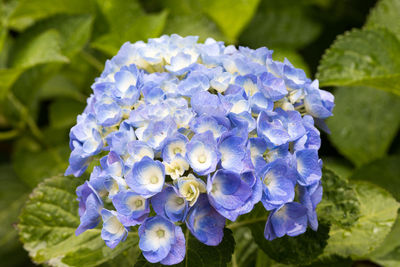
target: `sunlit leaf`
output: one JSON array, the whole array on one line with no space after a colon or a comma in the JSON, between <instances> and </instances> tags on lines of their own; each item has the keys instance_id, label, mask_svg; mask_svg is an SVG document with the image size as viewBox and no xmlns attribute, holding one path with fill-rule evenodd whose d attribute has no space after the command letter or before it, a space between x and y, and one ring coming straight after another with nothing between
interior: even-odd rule
<instances>
[{"instance_id":1,"label":"sunlit leaf","mask_svg":"<svg viewBox=\"0 0 400 267\"><path fill-rule=\"evenodd\" d=\"M89 230L78 236L75 235L75 230L79 224L78 205L76 198L75 190L77 186L84 182L82 179L66 177L55 177L47 179L34 190L20 216L20 222L18 225L21 240L35 263L44 263L54 266L96 266L112 259L127 249L136 246L138 241L137 233L131 232L127 240L123 242L113 250L106 246L100 235L100 229L95 229Z\"/></svg>"},{"instance_id":2,"label":"sunlit leaf","mask_svg":"<svg viewBox=\"0 0 400 267\"><path fill-rule=\"evenodd\" d=\"M359 30L353 30L338 37L331 47L325 53L318 68L317 78L319 79L321 86L367 86L391 92L400 95L400 41L390 31L383 29Z\"/></svg>"},{"instance_id":3,"label":"sunlit leaf","mask_svg":"<svg viewBox=\"0 0 400 267\"><path fill-rule=\"evenodd\" d=\"M350 256L355 259L362 258L369 254L381 244L391 229L397 217L397 211L400 205L388 192L381 188L372 184L365 182L358 182L353 185L355 185L356 195L360 203L360 216L356 223L352 225L349 229L343 228L337 225L332 225L329 235L329 240L324 252L326 254L337 254L344 257Z\"/></svg>"}]
</instances>

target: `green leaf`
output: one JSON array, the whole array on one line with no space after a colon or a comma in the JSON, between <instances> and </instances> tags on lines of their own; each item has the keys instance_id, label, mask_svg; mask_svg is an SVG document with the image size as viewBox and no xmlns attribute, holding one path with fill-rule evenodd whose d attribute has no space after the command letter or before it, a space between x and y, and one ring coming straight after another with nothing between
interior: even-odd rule
<instances>
[{"instance_id":1,"label":"green leaf","mask_svg":"<svg viewBox=\"0 0 400 267\"><path fill-rule=\"evenodd\" d=\"M56 128L69 128L75 124L76 124L77 115L82 113L86 105L85 103L74 101L76 100L60 99L51 103L49 108L50 118L50 126Z\"/></svg>"},{"instance_id":2,"label":"green leaf","mask_svg":"<svg viewBox=\"0 0 400 267\"><path fill-rule=\"evenodd\" d=\"M53 17L40 21L33 26L26 30L26 31L22 36L22 41L23 45L26 45L26 40L32 36L36 36L43 32L53 29L59 33L59 41L61 53L69 58L70 58L80 51L88 41L90 37L93 21L93 16L84 14L82 15L60 15Z\"/></svg>"},{"instance_id":3,"label":"green leaf","mask_svg":"<svg viewBox=\"0 0 400 267\"><path fill-rule=\"evenodd\" d=\"M258 4L260 0L238 0L234 1L224 0L201 0L200 2L202 6L203 11L208 15L215 21L222 31L227 37L233 41L235 40L244 28L250 21L254 14L257 8Z\"/></svg>"},{"instance_id":4,"label":"green leaf","mask_svg":"<svg viewBox=\"0 0 400 267\"><path fill-rule=\"evenodd\" d=\"M226 37L222 34L214 22L207 17L199 13L195 13L187 15L169 15L164 31L165 34L171 34L175 33L183 36L194 35L199 36L199 41L203 42L210 37L216 40L221 41L225 41Z\"/></svg>"},{"instance_id":5,"label":"green leaf","mask_svg":"<svg viewBox=\"0 0 400 267\"><path fill-rule=\"evenodd\" d=\"M238 266L243 267L251 267L255 265L258 248L252 237L251 230L246 227L243 227L235 229L234 234L235 243L236 243L234 254L232 256L232 260L229 266L234 267Z\"/></svg>"},{"instance_id":6,"label":"green leaf","mask_svg":"<svg viewBox=\"0 0 400 267\"><path fill-rule=\"evenodd\" d=\"M400 169L400 156L390 156L375 161L363 166L355 171L351 177L351 179L371 182L380 186L392 194L397 201L400 201L400 181L399 177ZM383 257L390 252L400 246L400 216L398 215L395 223L390 232L386 237L382 244L369 256L375 259Z\"/></svg>"},{"instance_id":7,"label":"green leaf","mask_svg":"<svg viewBox=\"0 0 400 267\"><path fill-rule=\"evenodd\" d=\"M18 233L14 226L17 222L20 211L28 196L28 189L16 176L10 165L0 165L0 182L2 186L0 188L0 226L1 224L0 233L0 257L2 262L2 266L23 266L29 259L26 252L23 251L21 244L18 239Z\"/></svg>"},{"instance_id":8,"label":"green leaf","mask_svg":"<svg viewBox=\"0 0 400 267\"><path fill-rule=\"evenodd\" d=\"M375 7L371 11L368 17L365 27L368 28L378 28L383 27L387 29L396 35L400 41L400 23L398 23L399 16L400 12L400 0L380 0Z\"/></svg>"},{"instance_id":9,"label":"green leaf","mask_svg":"<svg viewBox=\"0 0 400 267\"><path fill-rule=\"evenodd\" d=\"M68 158L70 151L69 147L67 145L55 146L47 149L43 149L36 143L29 139L25 138L20 140L19 140L15 147L15 150L13 156L13 166L16 173L20 179L28 185L33 188L46 177L49 177L63 174L68 166Z\"/></svg>"},{"instance_id":10,"label":"green leaf","mask_svg":"<svg viewBox=\"0 0 400 267\"><path fill-rule=\"evenodd\" d=\"M19 102L25 106L31 117L36 118L39 106L38 92L43 84L48 80L60 70L64 64L60 63L49 63L45 64L40 64L25 70L15 82L12 86L10 90L15 97Z\"/></svg>"},{"instance_id":11,"label":"green leaf","mask_svg":"<svg viewBox=\"0 0 400 267\"><path fill-rule=\"evenodd\" d=\"M283 264L274 261L266 255L263 251L259 249L258 254L256 267L295 267L299 266L306 267L338 267L336 266L345 267L351 267L353 262L350 258L344 258L337 256L327 257L323 259L315 261L314 261L310 264L306 265L290 264L291 265Z\"/></svg>"},{"instance_id":12,"label":"green leaf","mask_svg":"<svg viewBox=\"0 0 400 267\"><path fill-rule=\"evenodd\" d=\"M305 233L295 237L284 236L284 237L269 241L265 239L263 234L264 230L264 224L259 223L256 227L254 224L251 228L253 235L253 237L261 249L272 259L278 262L288 264L306 264L310 263L318 257L323 251L327 243L329 229L328 225L321 223L318 228L318 231L314 231L309 228Z\"/></svg>"},{"instance_id":13,"label":"green leaf","mask_svg":"<svg viewBox=\"0 0 400 267\"><path fill-rule=\"evenodd\" d=\"M32 25L36 21L45 18L58 14L89 14L95 12L95 2L91 0L86 0L84 1L78 0L20 0L16 8L9 19L9 27L19 30L23 30Z\"/></svg>"},{"instance_id":14,"label":"green leaf","mask_svg":"<svg viewBox=\"0 0 400 267\"><path fill-rule=\"evenodd\" d=\"M323 162L324 166L336 173L336 174L342 178L348 179L351 175L353 171L354 167L353 166L349 161L344 158L334 157L322 157Z\"/></svg>"},{"instance_id":15,"label":"green leaf","mask_svg":"<svg viewBox=\"0 0 400 267\"><path fill-rule=\"evenodd\" d=\"M237 222L227 226L234 229L240 226L246 226L250 228L254 239L258 246L272 259L278 262L288 264L308 264L316 258L322 253L328 238L329 226L321 221L317 232L309 229L304 234L294 237L285 236L271 241L266 240L264 236L264 229L268 216L263 206L259 203L255 207L251 213L242 216L242 218Z\"/></svg>"},{"instance_id":16,"label":"green leaf","mask_svg":"<svg viewBox=\"0 0 400 267\"><path fill-rule=\"evenodd\" d=\"M25 96L31 103L35 98L35 93L41 83L51 77L51 74L58 71L59 66L38 66L36 65L47 63L61 63L70 62L66 56L71 57L81 50L89 39L93 20L91 16L87 15L81 15L67 16L63 15L41 21L36 24L20 35L17 40L13 51L12 52L11 64L14 68L6 71L19 74L14 79L1 85L4 89L0 88L0 98L5 95L8 90L21 74L19 82L23 86L16 86L20 88L14 88L13 92L24 102Z\"/></svg>"},{"instance_id":17,"label":"green leaf","mask_svg":"<svg viewBox=\"0 0 400 267\"><path fill-rule=\"evenodd\" d=\"M355 194L355 190L345 179L341 178L329 169L324 168L323 171L322 183L323 189L323 197L321 203L318 204L317 209L318 217L322 220L326 220L331 223L344 227L349 227L357 221L360 215L360 204Z\"/></svg>"},{"instance_id":18,"label":"green leaf","mask_svg":"<svg viewBox=\"0 0 400 267\"><path fill-rule=\"evenodd\" d=\"M11 66L17 68L28 68L40 64L52 62L68 62L68 58L61 54L61 41L59 33L55 30L51 29L31 38L23 39L23 42L20 42L17 47L12 61Z\"/></svg>"},{"instance_id":19,"label":"green leaf","mask_svg":"<svg viewBox=\"0 0 400 267\"><path fill-rule=\"evenodd\" d=\"M61 74L57 74L44 83L41 87L39 93L39 98L42 100L47 100L53 98L67 98L76 100L84 103L87 97L81 93L79 88L69 79L65 75Z\"/></svg>"},{"instance_id":20,"label":"green leaf","mask_svg":"<svg viewBox=\"0 0 400 267\"><path fill-rule=\"evenodd\" d=\"M352 174L351 179L356 180L361 180L370 182L378 185L390 192L396 200L400 202L400 181L399 177L400 169L400 156L389 156L384 158L372 162L359 168Z\"/></svg>"},{"instance_id":21,"label":"green leaf","mask_svg":"<svg viewBox=\"0 0 400 267\"><path fill-rule=\"evenodd\" d=\"M400 234L400 214L399 212L397 218L390 232L386 237L382 244L376 249L368 256L372 260L385 266L388 265L383 261L390 261L394 260L400 264L400 242L399 238Z\"/></svg>"},{"instance_id":22,"label":"green leaf","mask_svg":"<svg viewBox=\"0 0 400 267\"><path fill-rule=\"evenodd\" d=\"M394 250L387 254L381 257L377 258L372 258L373 261L381 265L381 266L390 267L398 267L400 264L400 246L399 246L394 249Z\"/></svg>"},{"instance_id":23,"label":"green leaf","mask_svg":"<svg viewBox=\"0 0 400 267\"><path fill-rule=\"evenodd\" d=\"M338 37L331 47L325 53L318 68L317 79L319 79L321 86L367 86L391 92L400 95L400 41L389 31L382 28L371 30L353 30Z\"/></svg>"},{"instance_id":24,"label":"green leaf","mask_svg":"<svg viewBox=\"0 0 400 267\"><path fill-rule=\"evenodd\" d=\"M338 267L336 266L345 267L349 267L353 266L353 261L349 258L345 258L335 255L331 255L333 256L323 258L323 259L318 260L308 265L305 266L308 267Z\"/></svg>"},{"instance_id":25,"label":"green leaf","mask_svg":"<svg viewBox=\"0 0 400 267\"><path fill-rule=\"evenodd\" d=\"M400 97L394 96L386 92L366 87L338 87L335 92L335 103L334 116L328 119L327 123L332 133L328 136L332 142L339 151L357 166L360 166L385 155L400 126L400 116L397 115L400 108Z\"/></svg>"},{"instance_id":26,"label":"green leaf","mask_svg":"<svg viewBox=\"0 0 400 267\"><path fill-rule=\"evenodd\" d=\"M12 69L0 69L0 100L5 99L3 98L7 95L8 91L14 83L18 78L22 72L22 71L23 70L14 68Z\"/></svg>"},{"instance_id":27,"label":"green leaf","mask_svg":"<svg viewBox=\"0 0 400 267\"><path fill-rule=\"evenodd\" d=\"M255 267L294 267L294 265L290 265L278 263L274 261L263 252L263 250L259 249L258 248L257 253L256 263Z\"/></svg>"},{"instance_id":28,"label":"green leaf","mask_svg":"<svg viewBox=\"0 0 400 267\"><path fill-rule=\"evenodd\" d=\"M231 257L234 250L235 245L235 241L232 234L231 230L224 228L224 237L221 243L217 246L209 246L204 244L199 241L192 235L190 233L188 229L186 229L186 256L184 260L179 264L173 266L213 267L221 267L226 266L227 263L231 261ZM152 264L147 261L141 253L134 267L160 266L164 266L159 264Z\"/></svg>"},{"instance_id":29,"label":"green leaf","mask_svg":"<svg viewBox=\"0 0 400 267\"><path fill-rule=\"evenodd\" d=\"M302 48L317 38L320 33L322 28L320 24L312 18L313 10L310 6L305 5L300 1L280 1L268 0L261 3L257 12L239 38L240 42L250 46L254 48L264 46L285 49L293 49Z\"/></svg>"},{"instance_id":30,"label":"green leaf","mask_svg":"<svg viewBox=\"0 0 400 267\"><path fill-rule=\"evenodd\" d=\"M324 253L328 255L336 254L345 257L349 256L355 259L360 259L364 258L381 244L391 229L397 217L397 211L400 205L388 192L381 188L372 184L365 182L354 182L357 197L360 203L360 216L356 223L349 229L343 228L337 225L332 225L329 235L328 245L326 247Z\"/></svg>"},{"instance_id":31,"label":"green leaf","mask_svg":"<svg viewBox=\"0 0 400 267\"><path fill-rule=\"evenodd\" d=\"M17 225L20 232L20 239L24 244L24 248L28 250L33 260L39 264L45 263L54 266L95 266L108 261L114 258L128 248L136 246L138 240L137 232L130 232L128 239L120 244L113 250L106 246L100 235L101 229L95 229L89 230L79 236L75 236L75 230L79 224L78 207L75 191L77 186L83 183L83 179L64 177L55 177L47 179L34 190L26 204L20 216L20 223Z\"/></svg>"},{"instance_id":32,"label":"green leaf","mask_svg":"<svg viewBox=\"0 0 400 267\"><path fill-rule=\"evenodd\" d=\"M168 13L165 11L155 14L146 14L141 8L139 4L136 0L126 2L122 0L99 0L99 5L110 26L110 32L101 36L92 43L92 46L110 55L115 55L123 44L128 41L133 42L140 40L146 40L152 37L156 37L161 34L164 28Z\"/></svg>"},{"instance_id":33,"label":"green leaf","mask_svg":"<svg viewBox=\"0 0 400 267\"><path fill-rule=\"evenodd\" d=\"M178 34L182 36L188 36L190 35L199 36L199 41L203 42L210 37L219 41L228 41L228 39L221 31L213 20L202 12L202 6L200 1L194 0L170 0L166 1L160 1L159 3L166 11L167 9L169 13L163 34Z\"/></svg>"}]
</instances>

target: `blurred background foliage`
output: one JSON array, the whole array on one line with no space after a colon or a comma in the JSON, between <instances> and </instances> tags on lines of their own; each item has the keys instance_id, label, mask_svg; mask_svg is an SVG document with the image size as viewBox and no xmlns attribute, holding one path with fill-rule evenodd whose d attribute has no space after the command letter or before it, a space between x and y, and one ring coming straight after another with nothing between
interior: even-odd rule
<instances>
[{"instance_id":1,"label":"blurred background foliage","mask_svg":"<svg viewBox=\"0 0 400 267\"><path fill-rule=\"evenodd\" d=\"M0 240L0 266L28 266L33 264L18 239L15 226L21 209L33 188L45 178L62 174L67 167L69 154L68 139L69 130L75 123L77 115L83 111L94 80L103 69L105 60L115 55L124 42L143 40L165 34L198 35L203 42L208 36L232 44L256 48L264 46L274 50L273 59L283 60L286 56L296 67L304 69L310 78L318 77L325 89L332 90L336 98L334 117L327 122L332 134L322 134L322 146L320 154L326 165L345 180L340 186L348 180L366 180L387 189L396 200L400 201L400 84L400 0L383 0L370 12L377 2L372 0L180 0L0 0ZM381 264L389 266L400 266L399 218L382 246L355 262L345 257L331 258L322 264L340 264L340 266ZM241 242L237 244L233 262L237 266L280 266L255 245L248 231L239 231L234 234ZM350 31L336 40L337 35Z\"/></svg>"}]
</instances>

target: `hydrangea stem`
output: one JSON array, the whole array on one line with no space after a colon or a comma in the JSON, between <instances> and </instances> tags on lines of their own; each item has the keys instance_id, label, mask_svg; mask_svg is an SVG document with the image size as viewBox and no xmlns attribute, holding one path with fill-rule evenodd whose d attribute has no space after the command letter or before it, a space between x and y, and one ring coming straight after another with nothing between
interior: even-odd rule
<instances>
[{"instance_id":1,"label":"hydrangea stem","mask_svg":"<svg viewBox=\"0 0 400 267\"><path fill-rule=\"evenodd\" d=\"M32 133L35 138L43 144L44 144L44 137L41 131L34 120L29 114L28 109L11 93L8 94L8 99L14 106L18 111L22 120L28 127Z\"/></svg>"}]
</instances>

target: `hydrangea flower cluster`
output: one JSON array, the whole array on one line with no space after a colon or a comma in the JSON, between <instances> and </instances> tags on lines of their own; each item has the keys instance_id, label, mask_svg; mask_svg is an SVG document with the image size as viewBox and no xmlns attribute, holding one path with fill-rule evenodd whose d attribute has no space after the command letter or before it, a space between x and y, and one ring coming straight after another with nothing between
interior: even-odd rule
<instances>
[{"instance_id":1,"label":"hydrangea flower cluster","mask_svg":"<svg viewBox=\"0 0 400 267\"><path fill-rule=\"evenodd\" d=\"M334 100L331 94L318 88L318 81L308 79L303 70L295 68L287 59L283 63L272 60L272 51L264 47L255 50L244 47L225 46L223 42L208 39L203 43L197 43L198 37L171 35L132 44L125 43L116 56L106 62L105 69L92 86L93 92L83 113L78 116L77 123L70 131L70 146L72 150L66 175L82 176L90 163L94 162L89 180L77 188L79 204L80 225L76 231L77 235L102 223L101 235L108 247L113 248L126 239L131 227L138 226L139 246L148 262L170 265L181 262L185 256L185 237L180 226L184 224L199 241L210 246L217 246L221 241L226 220L235 221L241 215L250 212L256 203L261 202L269 214L265 229L265 238L269 240L286 235L295 236L305 232L308 225L316 231L318 224L315 209L322 197L321 176L321 161L318 155L321 141L319 132L313 124L318 123L324 128L323 120L332 115Z\"/></svg>"}]
</instances>

